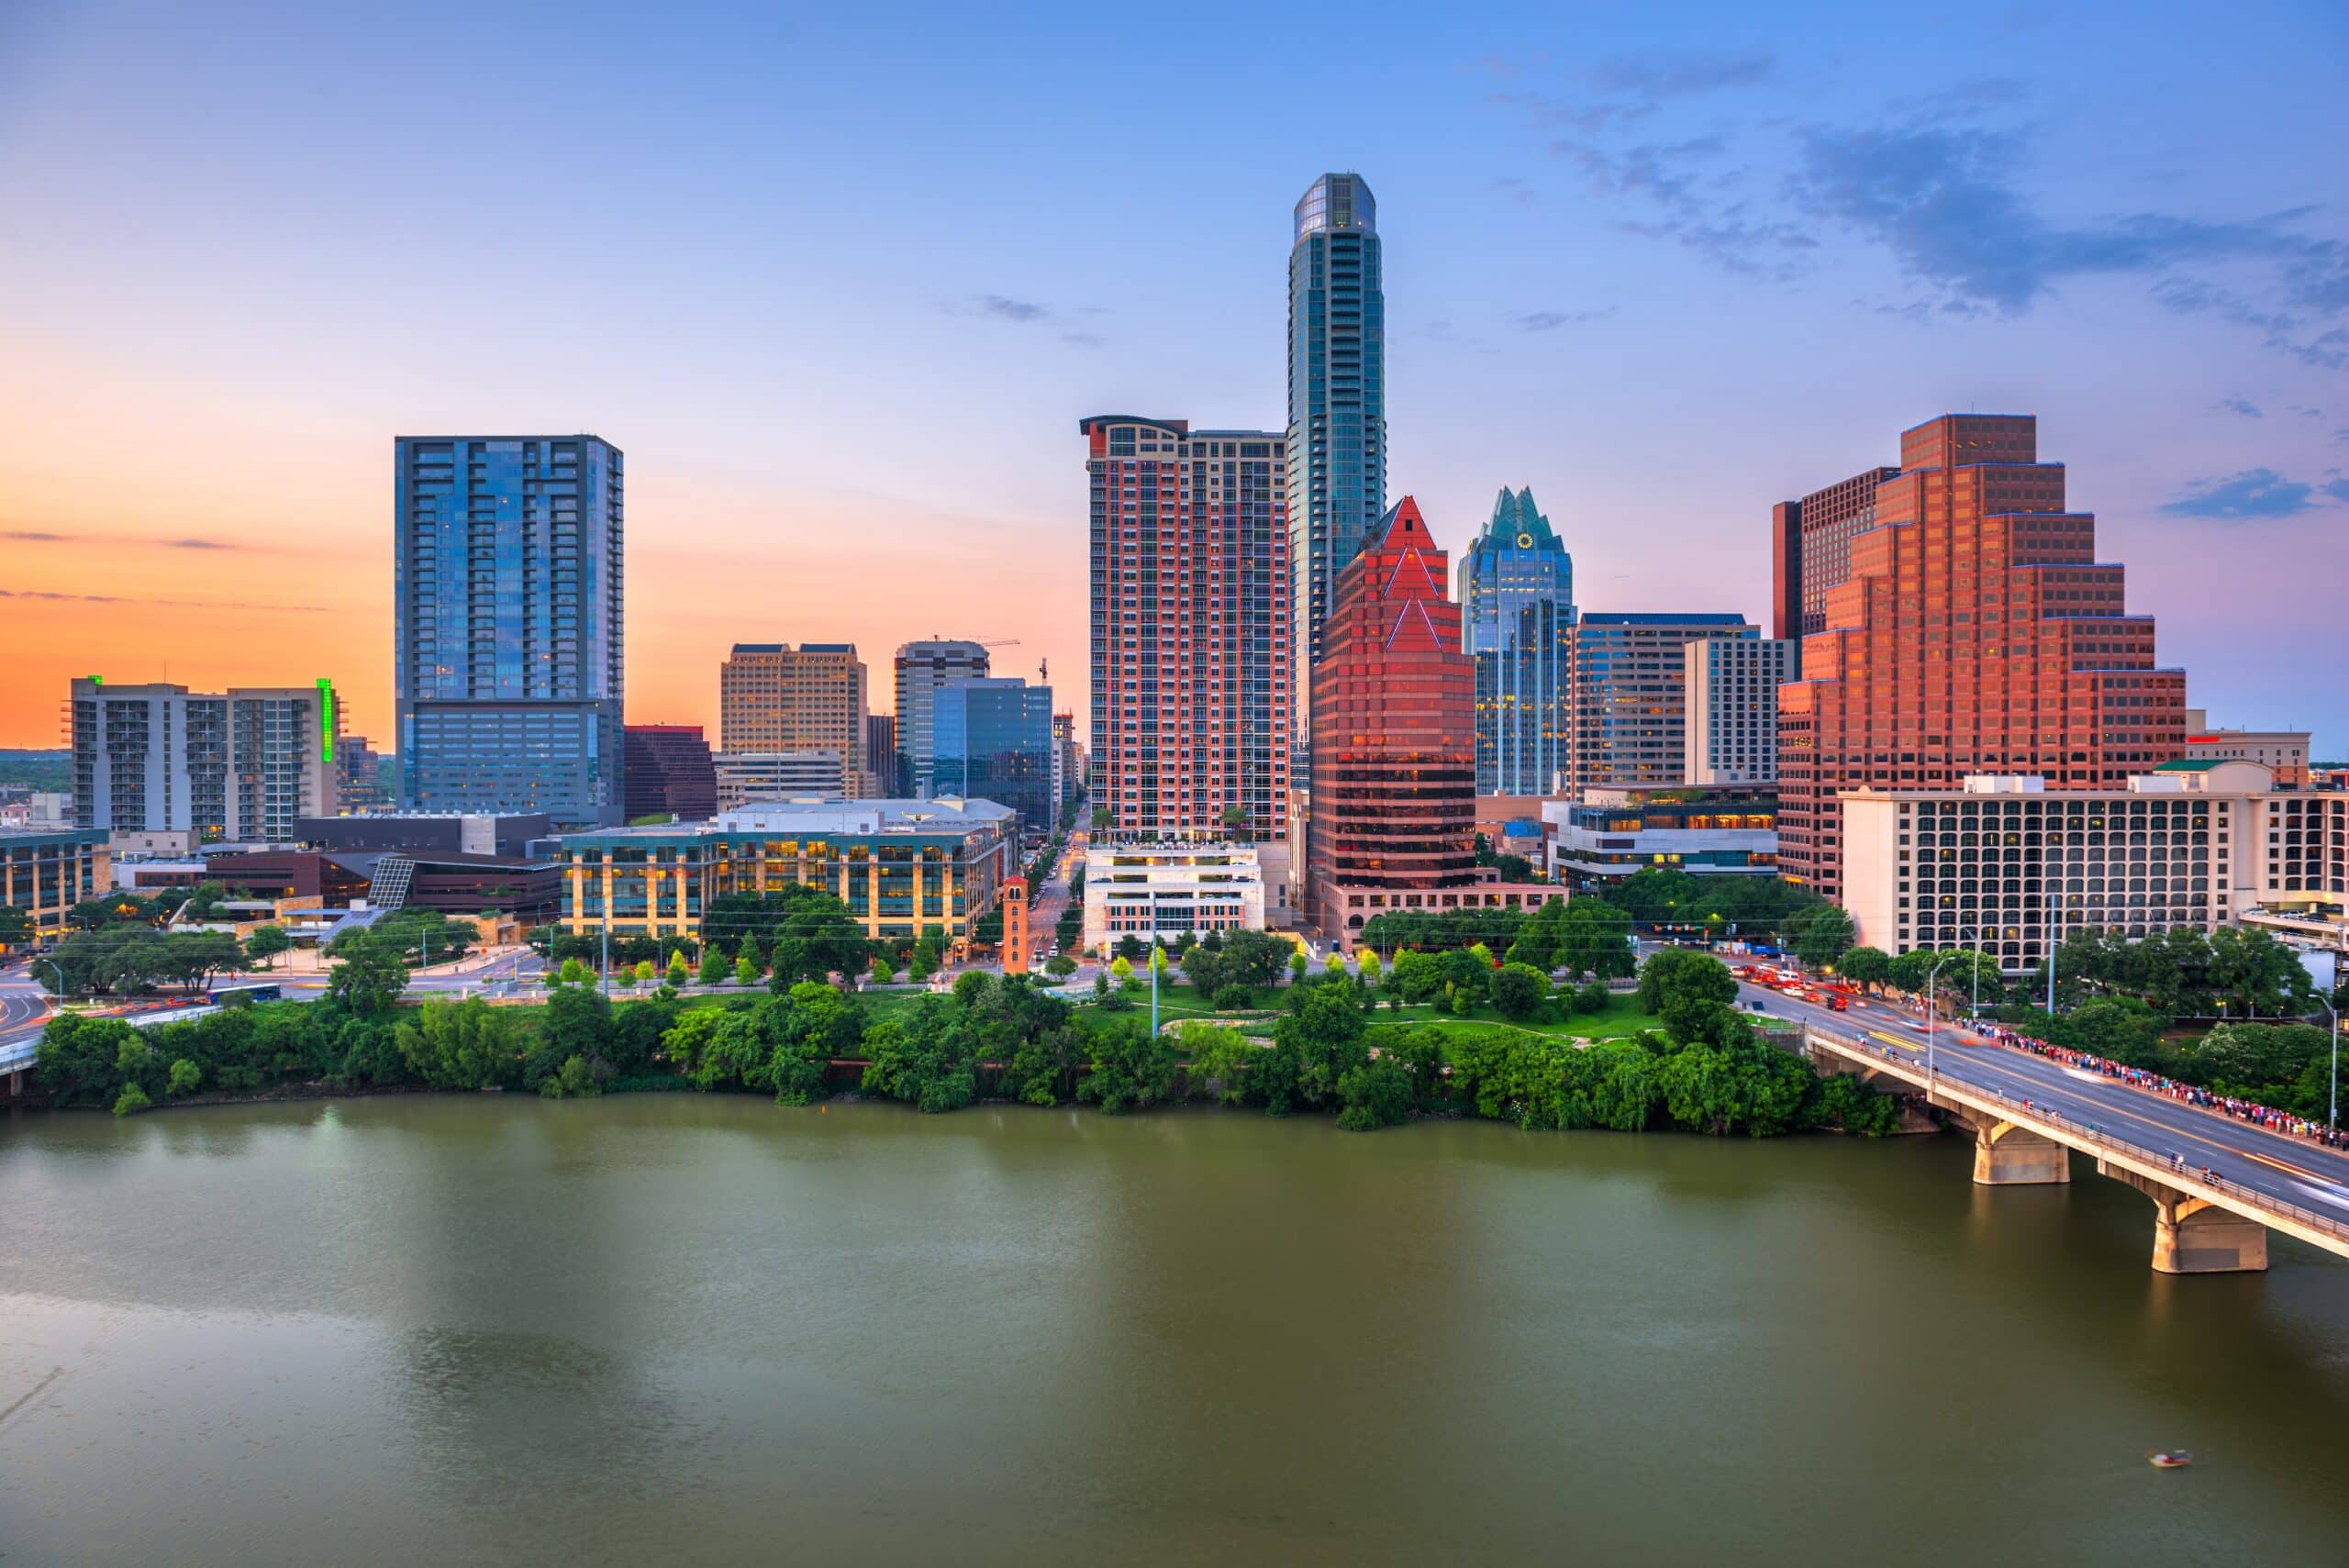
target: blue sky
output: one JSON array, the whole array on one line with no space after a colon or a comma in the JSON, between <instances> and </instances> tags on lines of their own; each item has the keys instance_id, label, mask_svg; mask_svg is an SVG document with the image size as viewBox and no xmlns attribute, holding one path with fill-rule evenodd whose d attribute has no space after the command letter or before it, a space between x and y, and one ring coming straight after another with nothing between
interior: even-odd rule
<instances>
[{"instance_id":1,"label":"blue sky","mask_svg":"<svg viewBox=\"0 0 2349 1568\"><path fill-rule=\"evenodd\" d=\"M99 3L0 11L0 349L16 370L0 391L0 649L27 663L129 624L170 640L176 679L268 677L280 647L350 688L363 721L389 707L389 450L395 431L596 429L630 462L631 717L714 719L717 661L732 639L853 639L877 662L897 640L935 632L1013 638L1079 699L1085 665L1082 415L1117 410L1272 428L1284 420L1283 312L1288 207L1321 169L1359 168L1376 189L1386 245L1393 493L1416 493L1440 540L1456 549L1504 485L1530 484L1575 553L1586 608L1765 611L1770 504L1897 455L1899 429L1949 407L2029 411L2160 636L2214 718L2316 728L2321 751L2348 755L2349 217L2343 214L2349 8L2327 6L1622 6L758 7L118 6ZM0 706L0 744L50 739L55 690ZM219 549L125 553L122 541L193 539Z\"/></svg>"}]
</instances>

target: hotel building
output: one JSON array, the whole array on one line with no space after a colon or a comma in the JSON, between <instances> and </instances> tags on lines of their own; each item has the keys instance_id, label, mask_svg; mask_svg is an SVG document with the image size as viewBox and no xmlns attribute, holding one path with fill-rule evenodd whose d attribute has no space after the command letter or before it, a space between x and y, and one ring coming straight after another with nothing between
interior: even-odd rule
<instances>
[{"instance_id":1,"label":"hotel building","mask_svg":"<svg viewBox=\"0 0 2349 1568\"><path fill-rule=\"evenodd\" d=\"M1683 645L1685 699L1685 782L1691 786L1774 784L1778 773L1777 697L1779 686L1796 676L1798 644L1789 639L1743 637L1695 639Z\"/></svg>"}]
</instances>

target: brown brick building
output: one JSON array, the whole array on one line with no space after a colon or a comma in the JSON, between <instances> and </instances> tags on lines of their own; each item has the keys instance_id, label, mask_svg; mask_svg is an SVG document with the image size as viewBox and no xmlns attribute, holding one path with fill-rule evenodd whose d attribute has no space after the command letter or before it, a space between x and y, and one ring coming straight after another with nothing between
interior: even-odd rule
<instances>
[{"instance_id":1,"label":"brown brick building","mask_svg":"<svg viewBox=\"0 0 2349 1568\"><path fill-rule=\"evenodd\" d=\"M1801 599L1818 586L1822 628L1803 638L1800 680L1780 690L1780 852L1783 873L1831 898L1841 895L1842 832L1837 792L1851 789L1949 789L1972 773L2043 774L2050 789L2118 787L2130 776L2182 754L2184 673L2155 668L2154 619L2126 612L2123 567L2098 561L2093 514L2066 511L2065 468L2038 461L2033 416L1946 415L1903 433L1899 472L1875 486L1871 527L1848 539L1848 569L1835 582L1802 584Z\"/></svg>"}]
</instances>

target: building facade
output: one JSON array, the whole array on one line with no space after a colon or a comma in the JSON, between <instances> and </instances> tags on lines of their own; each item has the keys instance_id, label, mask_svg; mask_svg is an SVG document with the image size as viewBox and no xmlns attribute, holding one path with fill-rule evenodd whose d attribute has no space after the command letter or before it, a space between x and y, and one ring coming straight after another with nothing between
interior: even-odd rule
<instances>
[{"instance_id":1,"label":"building facade","mask_svg":"<svg viewBox=\"0 0 2349 1568\"><path fill-rule=\"evenodd\" d=\"M936 694L946 687L989 675L989 656L985 646L975 641L954 639L924 639L901 645L895 655L895 692L896 739L903 784L911 795L923 798L935 794L933 773L935 757L934 716Z\"/></svg>"},{"instance_id":2,"label":"building facade","mask_svg":"<svg viewBox=\"0 0 2349 1568\"><path fill-rule=\"evenodd\" d=\"M624 478L622 452L593 435L563 437L397 437L395 450L395 690L402 804L407 810L547 811L566 826L617 823L624 807Z\"/></svg>"},{"instance_id":3,"label":"building facade","mask_svg":"<svg viewBox=\"0 0 2349 1568\"><path fill-rule=\"evenodd\" d=\"M1200 937L1210 931L1262 930L1265 924L1265 885L1257 847L1235 842L1218 843L1186 841L1132 841L1088 847L1085 859L1083 945L1087 951L1103 955L1127 934L1148 945L1159 938L1173 945L1186 931Z\"/></svg>"},{"instance_id":4,"label":"building facade","mask_svg":"<svg viewBox=\"0 0 2349 1568\"><path fill-rule=\"evenodd\" d=\"M1272 431L1191 431L1186 421L1103 416L1083 420L1090 489L1091 586L1091 735L1094 805L1111 813L1111 834L1156 841L1250 839L1263 847L1283 906L1287 903L1288 729L1292 706L1285 464L1282 439Z\"/></svg>"},{"instance_id":5,"label":"building facade","mask_svg":"<svg viewBox=\"0 0 2349 1568\"><path fill-rule=\"evenodd\" d=\"M2127 612L2123 567L2099 560L2094 515L2066 510L2065 467L2038 461L2035 419L2026 415L1945 415L1903 433L1899 473L1877 486L1870 528L1851 540L1849 574L1823 595L1824 628L1803 639L1799 679L1780 690L1781 860L1785 874L1833 899L1842 884L1842 791L1953 789L1972 774L2038 775L2054 790L2109 790L2184 751L2183 672L2155 667L2154 619Z\"/></svg>"},{"instance_id":6,"label":"building facade","mask_svg":"<svg viewBox=\"0 0 2349 1568\"><path fill-rule=\"evenodd\" d=\"M867 672L853 644L736 643L720 672L720 751L729 753L777 753L824 751L838 753L846 771L846 793L868 796L878 790L869 758Z\"/></svg>"},{"instance_id":7,"label":"building facade","mask_svg":"<svg viewBox=\"0 0 2349 1568\"><path fill-rule=\"evenodd\" d=\"M383 755L373 749L366 736L344 735L336 740L340 807L346 812L363 812L388 809L393 802Z\"/></svg>"},{"instance_id":8,"label":"building facade","mask_svg":"<svg viewBox=\"0 0 2349 1568\"><path fill-rule=\"evenodd\" d=\"M774 802L807 798L829 800L852 797L846 763L838 751L815 749L785 752L719 752L713 759L717 811L730 812L755 802Z\"/></svg>"},{"instance_id":9,"label":"building facade","mask_svg":"<svg viewBox=\"0 0 2349 1568\"><path fill-rule=\"evenodd\" d=\"M1465 651L1475 662L1476 790L1479 795L1541 795L1557 791L1572 771L1571 634L1575 619L1571 557L1527 489L1514 493L1503 487L1487 523L1459 563L1458 589Z\"/></svg>"},{"instance_id":10,"label":"building facade","mask_svg":"<svg viewBox=\"0 0 2349 1568\"><path fill-rule=\"evenodd\" d=\"M993 801L1018 811L1023 829L1048 834L1058 816L1052 793L1052 688L1030 685L1020 678L985 677L945 688L936 695L933 779L937 795Z\"/></svg>"},{"instance_id":11,"label":"building facade","mask_svg":"<svg viewBox=\"0 0 2349 1568\"><path fill-rule=\"evenodd\" d=\"M628 821L665 813L685 820L705 819L718 809L716 777L711 756L701 725L629 725L624 728L625 812Z\"/></svg>"},{"instance_id":12,"label":"building facade","mask_svg":"<svg viewBox=\"0 0 2349 1568\"><path fill-rule=\"evenodd\" d=\"M1652 867L1676 869L1700 875L1776 875L1777 858L1775 802L1766 798L1709 798L1700 792L1674 792L1661 796L1643 791L1590 789L1577 800L1544 802L1542 808L1552 874L1583 884L1602 884Z\"/></svg>"},{"instance_id":13,"label":"building facade","mask_svg":"<svg viewBox=\"0 0 2349 1568\"><path fill-rule=\"evenodd\" d=\"M1683 644L1685 748L1684 782L1693 786L1775 783L1777 775L1777 695L1779 686L1796 677L1798 643L1781 638L1698 638Z\"/></svg>"},{"instance_id":14,"label":"building facade","mask_svg":"<svg viewBox=\"0 0 2349 1568\"><path fill-rule=\"evenodd\" d=\"M1591 613L1580 616L1571 631L1575 740L1569 789L1672 787L1687 783L1687 689L1685 645L1698 639L1756 639L1760 629L1732 613Z\"/></svg>"},{"instance_id":15,"label":"building facade","mask_svg":"<svg viewBox=\"0 0 2349 1568\"><path fill-rule=\"evenodd\" d=\"M61 939L68 930L67 914L75 904L107 894L112 885L106 832L98 828L63 828L53 829L0 829L0 906L23 910L30 919L36 940L45 942Z\"/></svg>"},{"instance_id":16,"label":"building facade","mask_svg":"<svg viewBox=\"0 0 2349 1568\"><path fill-rule=\"evenodd\" d=\"M1004 879L1017 873L1013 814L983 801L862 799L753 805L697 825L614 829L564 836L560 851L565 888L560 923L572 933L599 932L608 921L615 933L699 937L703 911L728 893L765 893L793 883L813 886L839 896L870 938L910 940L935 925L958 945L968 940L973 924L994 906Z\"/></svg>"},{"instance_id":17,"label":"building facade","mask_svg":"<svg viewBox=\"0 0 2349 1568\"><path fill-rule=\"evenodd\" d=\"M900 796L909 792L902 778L902 761L897 743L897 726L895 715L867 714L865 757L868 769L874 776L876 795L890 797Z\"/></svg>"},{"instance_id":18,"label":"building facade","mask_svg":"<svg viewBox=\"0 0 2349 1568\"><path fill-rule=\"evenodd\" d=\"M1851 541L1874 526L1874 506L1877 485L1897 476L1898 469L1877 466L1797 500L1779 504L1773 510L1773 591L1772 638L1795 639L1824 627L1824 595L1849 576Z\"/></svg>"},{"instance_id":19,"label":"building facade","mask_svg":"<svg viewBox=\"0 0 2349 1568\"><path fill-rule=\"evenodd\" d=\"M329 814L340 807L342 777L336 755L336 705L332 684L322 678L310 686L231 688L223 694L201 694L173 684L110 685L95 675L71 683L75 826L111 832L193 834L197 840L284 841L298 817Z\"/></svg>"},{"instance_id":20,"label":"building facade","mask_svg":"<svg viewBox=\"0 0 2349 1568\"><path fill-rule=\"evenodd\" d=\"M2188 710L2185 717L2188 728L2183 755L2189 760L2254 762L2271 770L2277 787L2291 789L2308 787L2311 782L2310 762L2311 732L2265 731L2208 727L2200 710Z\"/></svg>"}]
</instances>

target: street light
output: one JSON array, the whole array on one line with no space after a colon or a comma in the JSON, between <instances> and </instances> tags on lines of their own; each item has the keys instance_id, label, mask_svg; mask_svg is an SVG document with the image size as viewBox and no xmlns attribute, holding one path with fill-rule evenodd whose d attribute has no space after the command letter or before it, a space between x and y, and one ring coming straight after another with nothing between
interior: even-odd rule
<instances>
[{"instance_id":1,"label":"street light","mask_svg":"<svg viewBox=\"0 0 2349 1568\"><path fill-rule=\"evenodd\" d=\"M2319 1005L2324 1006L2331 1017L2331 1074L2329 1082L2329 1102L2327 1129L2329 1142L2335 1137L2338 1107L2340 1015L2336 1006L2330 1001L2320 998Z\"/></svg>"},{"instance_id":2,"label":"street light","mask_svg":"<svg viewBox=\"0 0 2349 1568\"><path fill-rule=\"evenodd\" d=\"M1945 955L1930 969L1926 989L1928 1010L1926 1053L1930 1095L1932 1082L1935 1074L1934 1059L1934 1010L1935 983L1940 971L1954 955L1954 951Z\"/></svg>"},{"instance_id":3,"label":"street light","mask_svg":"<svg viewBox=\"0 0 2349 1568\"><path fill-rule=\"evenodd\" d=\"M1973 978L1970 1018L1978 1022L1979 1015L1979 987L1980 931L1975 928L1959 928L1960 934L1971 944L1974 961L1971 966Z\"/></svg>"}]
</instances>

